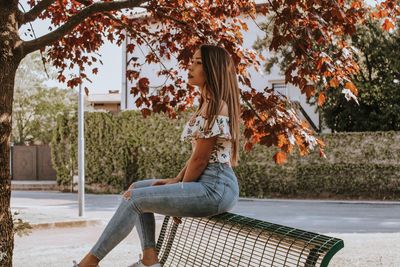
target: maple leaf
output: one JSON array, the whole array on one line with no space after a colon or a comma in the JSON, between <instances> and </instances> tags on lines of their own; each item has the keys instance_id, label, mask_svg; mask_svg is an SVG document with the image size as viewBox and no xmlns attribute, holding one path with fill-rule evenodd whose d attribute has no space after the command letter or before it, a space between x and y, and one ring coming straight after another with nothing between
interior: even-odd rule
<instances>
[{"instance_id":1,"label":"maple leaf","mask_svg":"<svg viewBox=\"0 0 400 267\"><path fill-rule=\"evenodd\" d=\"M358 93L358 91L354 84L351 82L346 82L344 86L346 88L350 90L353 94L357 95Z\"/></svg>"},{"instance_id":2,"label":"maple leaf","mask_svg":"<svg viewBox=\"0 0 400 267\"><path fill-rule=\"evenodd\" d=\"M314 95L315 93L315 91L313 90L315 90L314 86L310 85L306 85L304 88L306 95L307 99L308 98Z\"/></svg>"},{"instance_id":3,"label":"maple leaf","mask_svg":"<svg viewBox=\"0 0 400 267\"><path fill-rule=\"evenodd\" d=\"M273 157L274 161L279 165L280 165L286 162L286 153L285 153L281 151L277 152Z\"/></svg>"},{"instance_id":4,"label":"maple leaf","mask_svg":"<svg viewBox=\"0 0 400 267\"><path fill-rule=\"evenodd\" d=\"M330 86L334 88L337 88L338 87L340 83L337 78L338 77L335 77L331 79L329 83Z\"/></svg>"},{"instance_id":5,"label":"maple leaf","mask_svg":"<svg viewBox=\"0 0 400 267\"><path fill-rule=\"evenodd\" d=\"M251 150L253 146L254 145L250 142L246 142L244 146L244 150L248 152L251 151Z\"/></svg>"},{"instance_id":6,"label":"maple leaf","mask_svg":"<svg viewBox=\"0 0 400 267\"><path fill-rule=\"evenodd\" d=\"M385 19L384 23L382 25L382 29L386 31L388 31L395 28L394 24L388 19Z\"/></svg>"},{"instance_id":7,"label":"maple leaf","mask_svg":"<svg viewBox=\"0 0 400 267\"><path fill-rule=\"evenodd\" d=\"M319 106L323 106L324 102L325 104L326 97L325 99L325 95L324 93L320 93L318 97L318 104Z\"/></svg>"}]
</instances>

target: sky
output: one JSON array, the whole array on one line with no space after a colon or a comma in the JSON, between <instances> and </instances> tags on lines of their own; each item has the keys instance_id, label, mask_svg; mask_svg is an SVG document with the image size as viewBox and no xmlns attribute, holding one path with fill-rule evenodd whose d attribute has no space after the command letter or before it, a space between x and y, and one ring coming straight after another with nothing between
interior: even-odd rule
<instances>
[{"instance_id":1,"label":"sky","mask_svg":"<svg viewBox=\"0 0 400 267\"><path fill-rule=\"evenodd\" d=\"M120 90L122 83L122 48L106 40L99 53L102 57L103 65L98 64L99 71L97 75L89 75L89 77L92 81L92 83L84 82L83 86L90 88L90 94L97 93L106 93L110 90ZM31 23L37 37L41 36L48 33L48 28L51 24L47 21L37 20ZM66 84L60 83L57 81L50 81L46 84L50 86L56 86L62 88L66 88ZM27 26L25 26L20 28L21 36L24 40L32 39L28 36L24 36L22 32L27 32ZM22 0L21 3L25 10L30 10L26 0ZM366 0L367 4L374 5L375 1L373 0ZM76 73L78 70L71 70L70 73ZM256 0L256 2L263 2L263 0Z\"/></svg>"},{"instance_id":2,"label":"sky","mask_svg":"<svg viewBox=\"0 0 400 267\"><path fill-rule=\"evenodd\" d=\"M87 74L92 83L84 81L83 86L87 86L90 90L89 93L105 93L109 90L120 90L122 83L122 47L105 40L104 44L98 52L100 54L103 65L97 64L98 70L98 74L94 75L89 72ZM37 20L31 23L37 38L48 33L49 32L48 28L51 24L50 21ZM28 40L33 38L28 35L27 37L22 33L30 33L26 30L31 27L28 25L24 25L20 30L21 39ZM56 80L48 81L47 85L63 88L67 88L66 83L60 83ZM27 4L27 0L21 0L20 2L25 10L29 10L29 5ZM78 69L67 71L66 74L78 73ZM93 67L97 66L95 63Z\"/></svg>"}]
</instances>

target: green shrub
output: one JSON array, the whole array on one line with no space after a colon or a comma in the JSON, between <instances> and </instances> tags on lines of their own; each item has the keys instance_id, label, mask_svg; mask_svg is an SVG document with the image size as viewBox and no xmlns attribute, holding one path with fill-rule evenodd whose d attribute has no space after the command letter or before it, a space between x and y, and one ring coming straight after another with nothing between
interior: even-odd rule
<instances>
[{"instance_id":1,"label":"green shrub","mask_svg":"<svg viewBox=\"0 0 400 267\"><path fill-rule=\"evenodd\" d=\"M272 158L277 149L257 146L249 153L240 150L239 166L233 168L239 180L241 196L262 198L273 197L311 197L400 199L400 132L388 131L390 132L374 132L325 134L320 137L326 142L326 159L320 158L317 150L302 158L296 153L289 155L286 164L279 166L274 163ZM86 186L89 192L101 192L118 193L125 189L133 182L141 179L174 177L181 169L191 153L191 145L187 142L181 143L180 136L184 125L189 118L189 113L183 113L176 119L172 120L160 113L144 119L139 111L126 111L115 115L97 112L85 114L85 168ZM77 126L76 115L69 118L59 117L53 133L53 139L51 144L53 165L57 172L57 182L66 188L70 188L73 174L77 175ZM240 147L244 146L243 139Z\"/></svg>"}]
</instances>

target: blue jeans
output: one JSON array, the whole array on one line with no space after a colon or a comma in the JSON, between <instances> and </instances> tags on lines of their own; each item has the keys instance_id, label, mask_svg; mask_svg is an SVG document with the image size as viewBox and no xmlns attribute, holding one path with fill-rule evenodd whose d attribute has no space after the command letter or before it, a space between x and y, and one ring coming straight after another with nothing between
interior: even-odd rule
<instances>
[{"instance_id":1,"label":"blue jeans","mask_svg":"<svg viewBox=\"0 0 400 267\"><path fill-rule=\"evenodd\" d=\"M214 163L209 163L197 181L193 182L181 182L172 184L153 186L150 184L159 179L148 179L134 182L130 198L121 197L121 201L116 211L104 230L102 234L90 252L92 255L101 260L131 232L136 225L142 249L149 248L155 248L156 244L155 237L155 222L154 213L177 217L206 217L222 213L231 210L237 202L239 197L239 189L236 175L233 170L228 164L216 162Z\"/></svg>"}]
</instances>

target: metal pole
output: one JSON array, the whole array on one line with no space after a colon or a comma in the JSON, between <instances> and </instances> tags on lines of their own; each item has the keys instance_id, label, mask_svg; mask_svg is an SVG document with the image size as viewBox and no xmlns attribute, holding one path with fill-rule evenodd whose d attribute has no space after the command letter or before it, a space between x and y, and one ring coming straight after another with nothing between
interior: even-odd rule
<instances>
[{"instance_id":1,"label":"metal pole","mask_svg":"<svg viewBox=\"0 0 400 267\"><path fill-rule=\"evenodd\" d=\"M127 43L128 43L127 39L128 37L125 30L124 29L125 39L122 46L122 74L121 101L121 111L127 109L127 77L126 73L127 69Z\"/></svg>"},{"instance_id":2,"label":"metal pole","mask_svg":"<svg viewBox=\"0 0 400 267\"><path fill-rule=\"evenodd\" d=\"M78 192L79 212L79 216L84 216L84 192L85 188L84 187L85 183L84 162L84 98L82 88L82 84L79 84L78 108L78 177L79 175L78 184ZM81 74L81 71L78 72Z\"/></svg>"}]
</instances>

